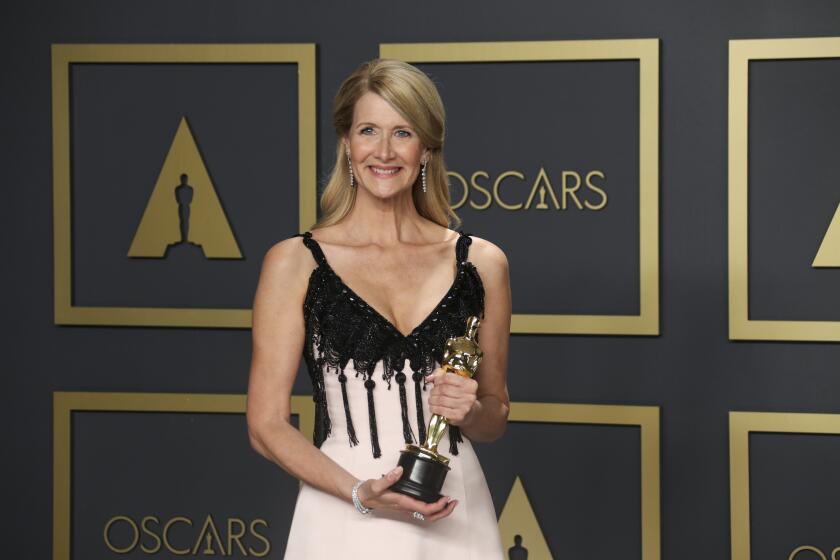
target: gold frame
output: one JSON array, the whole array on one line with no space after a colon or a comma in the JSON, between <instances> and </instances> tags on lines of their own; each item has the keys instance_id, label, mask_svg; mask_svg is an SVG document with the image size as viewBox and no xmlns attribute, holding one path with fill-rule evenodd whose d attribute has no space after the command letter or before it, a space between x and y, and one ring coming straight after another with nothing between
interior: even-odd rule
<instances>
[{"instance_id":1,"label":"gold frame","mask_svg":"<svg viewBox=\"0 0 840 560\"><path fill-rule=\"evenodd\" d=\"M131 393L89 392L54 392L53 405L53 560L71 560L71 527L72 443L71 420L73 412L85 411L211 413L244 414L246 409L246 395L216 394ZM300 432L311 435L314 425L314 406L311 396L291 396L291 413L299 416Z\"/></svg>"},{"instance_id":2,"label":"gold frame","mask_svg":"<svg viewBox=\"0 0 840 560\"><path fill-rule=\"evenodd\" d=\"M380 56L415 63L559 61L638 60L640 76L640 103L639 107L640 141L639 165L640 245L640 315L513 314L510 332L523 334L655 335L659 335L659 109L659 39L618 39L609 40L445 43L380 44Z\"/></svg>"},{"instance_id":3,"label":"gold frame","mask_svg":"<svg viewBox=\"0 0 840 560\"><path fill-rule=\"evenodd\" d=\"M72 63L296 63L298 68L299 228L308 228L316 219L317 188L316 181L316 105L315 44L52 44L52 91L54 202L54 322L60 325L82 325L251 328L251 309L239 309L75 306L72 300L72 244L70 104L69 70Z\"/></svg>"},{"instance_id":4,"label":"gold frame","mask_svg":"<svg viewBox=\"0 0 840 560\"><path fill-rule=\"evenodd\" d=\"M71 449L72 442L71 421L72 413L76 411L231 413L245 413L246 395L151 393L55 392L53 402L53 560L70 560L71 548L71 484L72 472ZM641 431L641 522L642 560L660 560L660 410L653 406L511 402L509 422L524 422L632 426L639 426ZM301 433L311 434L314 424L314 405L310 396L292 396L291 413L299 415Z\"/></svg>"},{"instance_id":5,"label":"gold frame","mask_svg":"<svg viewBox=\"0 0 840 560\"><path fill-rule=\"evenodd\" d=\"M508 422L531 422L598 425L639 426L641 433L641 526L642 560L659 560L661 556L660 485L660 408L655 406L546 403L515 402L511 404Z\"/></svg>"},{"instance_id":6,"label":"gold frame","mask_svg":"<svg viewBox=\"0 0 840 560\"><path fill-rule=\"evenodd\" d=\"M774 320L749 320L748 245L748 172L749 150L748 126L749 110L749 62L755 60L771 60L840 58L840 37L816 38L729 40L728 156L729 160L728 178L729 200L728 220L729 236L728 242L729 258L729 340L740 340L840 341L840 321Z\"/></svg>"},{"instance_id":7,"label":"gold frame","mask_svg":"<svg viewBox=\"0 0 840 560\"><path fill-rule=\"evenodd\" d=\"M731 541L731 560L747 560L751 558L750 545L750 507L749 436L751 432L840 435L840 414L753 412L730 411L729 416L730 488Z\"/></svg>"}]
</instances>

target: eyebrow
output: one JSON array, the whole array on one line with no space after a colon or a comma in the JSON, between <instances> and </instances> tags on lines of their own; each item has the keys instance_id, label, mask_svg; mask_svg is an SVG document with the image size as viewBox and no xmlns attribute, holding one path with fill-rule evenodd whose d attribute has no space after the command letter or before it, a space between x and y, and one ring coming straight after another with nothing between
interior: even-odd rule
<instances>
[{"instance_id":1,"label":"eyebrow","mask_svg":"<svg viewBox=\"0 0 840 560\"><path fill-rule=\"evenodd\" d=\"M357 127L366 126L370 126L374 127L381 128L381 126L375 123L369 122L362 122L357 124ZM414 130L413 129L412 127L406 124L399 124L393 128L397 129L404 128L405 128Z\"/></svg>"}]
</instances>

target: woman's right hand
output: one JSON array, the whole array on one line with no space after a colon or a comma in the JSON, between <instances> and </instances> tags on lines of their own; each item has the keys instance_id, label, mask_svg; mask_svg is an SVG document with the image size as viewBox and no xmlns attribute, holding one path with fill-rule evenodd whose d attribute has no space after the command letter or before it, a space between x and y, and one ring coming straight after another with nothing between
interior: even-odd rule
<instances>
[{"instance_id":1,"label":"woman's right hand","mask_svg":"<svg viewBox=\"0 0 840 560\"><path fill-rule=\"evenodd\" d=\"M426 503L403 494L391 491L390 487L399 480L402 473L403 467L399 466L379 479L367 479L359 488L358 494L363 506L374 509L389 509L399 511L404 511L409 517L415 512L421 513L425 518L425 522L434 522L451 514L458 502L446 496L433 503Z\"/></svg>"}]
</instances>

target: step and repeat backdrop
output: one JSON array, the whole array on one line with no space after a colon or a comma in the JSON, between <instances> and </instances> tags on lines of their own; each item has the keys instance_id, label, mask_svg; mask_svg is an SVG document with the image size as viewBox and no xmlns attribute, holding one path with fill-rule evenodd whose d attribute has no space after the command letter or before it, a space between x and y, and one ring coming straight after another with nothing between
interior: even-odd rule
<instances>
[{"instance_id":1,"label":"step and repeat backdrop","mask_svg":"<svg viewBox=\"0 0 840 560\"><path fill-rule=\"evenodd\" d=\"M509 382L512 403L508 430L499 442L476 445L491 490L507 557L513 560L627 558L835 560L840 556L840 369L840 4L787 5L652 2L631 5L611 0L589 3L369 5L195 2L18 6L4 24L3 167L8 202L0 210L12 234L7 240L7 422L9 506L16 518L9 556L53 559L283 558L299 482L249 448L244 412L250 354L250 308L263 256L274 243L310 228L317 218L318 192L334 162L331 99L343 78L364 60L382 56L412 62L432 76L447 108L447 160L453 207L469 232L502 246L510 262L513 303ZM294 387L292 421L310 437L315 415L308 377L302 368Z\"/></svg>"}]
</instances>

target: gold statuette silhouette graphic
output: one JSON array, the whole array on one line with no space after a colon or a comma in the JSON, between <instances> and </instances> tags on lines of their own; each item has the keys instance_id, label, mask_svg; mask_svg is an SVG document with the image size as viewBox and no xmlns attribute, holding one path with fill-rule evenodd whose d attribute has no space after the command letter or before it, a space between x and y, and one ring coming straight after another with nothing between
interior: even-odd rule
<instances>
[{"instance_id":1,"label":"gold statuette silhouette graphic","mask_svg":"<svg viewBox=\"0 0 840 560\"><path fill-rule=\"evenodd\" d=\"M448 427L448 419L435 413L430 421L425 442L420 446L409 444L401 453L398 465L403 467L402 476L390 489L413 497L428 503L433 502L441 498L440 492L447 473L451 469L448 465L450 459L438 452L438 446ZM467 319L465 336L448 339L445 345L441 367L448 372L467 377L473 377L477 371L483 354L476 341L477 331L481 321L476 317L472 316Z\"/></svg>"},{"instance_id":2,"label":"gold statuette silhouette graphic","mask_svg":"<svg viewBox=\"0 0 840 560\"><path fill-rule=\"evenodd\" d=\"M502 543L507 548L509 560L543 559L550 560L554 557L549 548L519 476L517 476L500 515L498 524Z\"/></svg>"},{"instance_id":3,"label":"gold statuette silhouette graphic","mask_svg":"<svg viewBox=\"0 0 840 560\"><path fill-rule=\"evenodd\" d=\"M812 267L817 268L821 268L840 267L840 206L839 204L820 245L817 253L812 263Z\"/></svg>"},{"instance_id":4,"label":"gold statuette silhouette graphic","mask_svg":"<svg viewBox=\"0 0 840 560\"><path fill-rule=\"evenodd\" d=\"M200 249L206 258L242 259L242 254L186 119L182 118L128 252L128 257L164 258L170 248Z\"/></svg>"}]
</instances>

